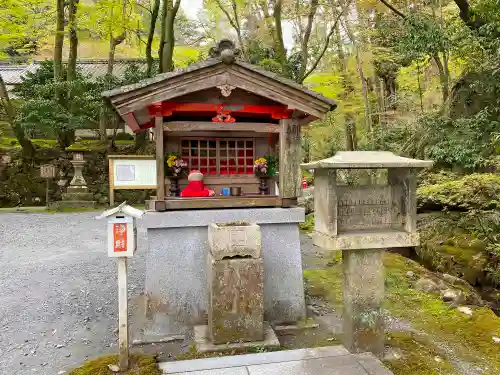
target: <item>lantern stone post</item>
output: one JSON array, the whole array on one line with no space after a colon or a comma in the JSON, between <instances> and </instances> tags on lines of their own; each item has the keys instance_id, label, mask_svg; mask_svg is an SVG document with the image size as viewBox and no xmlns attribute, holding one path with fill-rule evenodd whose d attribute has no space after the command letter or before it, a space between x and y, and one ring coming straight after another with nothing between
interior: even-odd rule
<instances>
[{"instance_id":1,"label":"lantern stone post","mask_svg":"<svg viewBox=\"0 0 500 375\"><path fill-rule=\"evenodd\" d=\"M323 248L342 251L343 275L343 343L349 351L357 353L372 352L379 356L383 354L385 337L382 304L384 297L384 271L382 255L384 249L391 248L416 246L420 243L416 229L416 170L432 166L432 161L411 159L397 156L390 152L376 151L355 151L353 152L340 152L330 158L301 165L306 169L314 169L315 187L314 191L315 217L315 231L313 235L314 244ZM384 183L369 181L354 185L343 182L341 177L357 170L358 174L367 169L372 170L379 170L385 179Z\"/></svg>"}]
</instances>

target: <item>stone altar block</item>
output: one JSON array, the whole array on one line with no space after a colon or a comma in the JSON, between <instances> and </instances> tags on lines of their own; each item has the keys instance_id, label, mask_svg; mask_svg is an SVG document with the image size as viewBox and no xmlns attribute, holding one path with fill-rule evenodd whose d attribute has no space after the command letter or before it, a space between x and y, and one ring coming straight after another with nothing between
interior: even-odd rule
<instances>
[{"instance_id":1,"label":"stone altar block","mask_svg":"<svg viewBox=\"0 0 500 375\"><path fill-rule=\"evenodd\" d=\"M384 337L383 316L381 306L384 294L384 274L381 251L387 248L416 246L420 243L416 229L416 173L418 169L432 166L433 162L399 157L390 152L364 151L354 152L340 152L330 158L301 165L305 169L314 169L315 185L314 193L315 215L315 231L312 238L316 246L334 250L342 250L343 268L343 303L344 307L343 322L344 345L352 352L363 352L370 351L380 356L384 349ZM385 181L370 182L362 184L347 184L342 182L341 176L360 170L383 170L387 172Z\"/></svg>"}]
</instances>

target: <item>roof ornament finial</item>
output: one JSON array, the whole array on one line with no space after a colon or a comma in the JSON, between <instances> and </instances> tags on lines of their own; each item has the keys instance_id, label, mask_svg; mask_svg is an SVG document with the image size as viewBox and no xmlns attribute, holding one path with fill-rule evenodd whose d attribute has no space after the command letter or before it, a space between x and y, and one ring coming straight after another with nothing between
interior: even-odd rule
<instances>
[{"instance_id":1,"label":"roof ornament finial","mask_svg":"<svg viewBox=\"0 0 500 375\"><path fill-rule=\"evenodd\" d=\"M208 55L212 58L217 58L221 60L224 64L229 64L233 63L236 57L240 55L240 50L236 48L235 43L228 39L223 39L218 42L216 46L211 48Z\"/></svg>"}]
</instances>

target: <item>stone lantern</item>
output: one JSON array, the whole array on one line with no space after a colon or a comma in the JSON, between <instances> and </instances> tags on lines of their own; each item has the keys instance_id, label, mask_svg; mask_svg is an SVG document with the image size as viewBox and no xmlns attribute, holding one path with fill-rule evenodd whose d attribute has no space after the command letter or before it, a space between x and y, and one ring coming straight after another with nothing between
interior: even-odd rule
<instances>
[{"instance_id":1,"label":"stone lantern","mask_svg":"<svg viewBox=\"0 0 500 375\"><path fill-rule=\"evenodd\" d=\"M85 163L83 152L76 152L72 154L74 158L70 161L74 168L74 174L66 193L62 193L62 201L56 203L57 208L91 208L95 206L95 201L92 200L93 194L88 192L88 188L85 180L83 176L83 170ZM61 183L61 179L59 186L65 186Z\"/></svg>"},{"instance_id":2,"label":"stone lantern","mask_svg":"<svg viewBox=\"0 0 500 375\"><path fill-rule=\"evenodd\" d=\"M384 344L384 330L381 306L384 296L384 272L382 260L382 250L390 248L418 246L419 240L416 225L417 212L416 207L416 174L419 169L432 167L433 161L411 159L397 156L390 152L365 151L339 152L330 158L301 165L305 169L314 169L314 185L315 231L312 238L316 245L326 249L342 250L343 276L343 304L344 308L343 321L344 344L351 352L363 352L370 351L378 355L383 354ZM342 175L359 174L365 170L380 171L384 181L366 181L362 183L347 184L342 182Z\"/></svg>"}]
</instances>

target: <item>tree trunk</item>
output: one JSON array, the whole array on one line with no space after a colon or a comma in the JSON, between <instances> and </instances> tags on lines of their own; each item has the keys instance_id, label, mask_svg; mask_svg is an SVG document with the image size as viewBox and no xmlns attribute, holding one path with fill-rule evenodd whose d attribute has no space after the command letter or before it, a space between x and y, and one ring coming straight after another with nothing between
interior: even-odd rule
<instances>
[{"instance_id":1,"label":"tree trunk","mask_svg":"<svg viewBox=\"0 0 500 375\"><path fill-rule=\"evenodd\" d=\"M355 120L354 115L350 112L346 112L345 117L346 144L347 151L353 151L357 150L358 146L357 145L357 133Z\"/></svg>"},{"instance_id":2,"label":"tree trunk","mask_svg":"<svg viewBox=\"0 0 500 375\"><path fill-rule=\"evenodd\" d=\"M439 72L439 76L441 85L442 96L443 102L444 104L448 100L449 94L449 81L448 77L446 73L446 70L438 54L434 54L433 57L434 62L435 62Z\"/></svg>"},{"instance_id":3,"label":"tree trunk","mask_svg":"<svg viewBox=\"0 0 500 375\"><path fill-rule=\"evenodd\" d=\"M6 113L8 122L13 130L16 137L23 150L23 154L28 157L32 157L35 152L34 148L30 140L26 136L24 130L21 125L15 122L15 112L13 107L5 84L1 75L0 76L0 101Z\"/></svg>"},{"instance_id":4,"label":"tree trunk","mask_svg":"<svg viewBox=\"0 0 500 375\"><path fill-rule=\"evenodd\" d=\"M146 131L142 131L135 134L135 146L134 151L136 152L144 150L147 144L148 139L147 136L148 132Z\"/></svg>"},{"instance_id":5,"label":"tree trunk","mask_svg":"<svg viewBox=\"0 0 500 375\"><path fill-rule=\"evenodd\" d=\"M71 0L69 4L69 42L70 42L68 63L67 74L67 81L73 81L76 77L76 67L78 46L77 25L77 19L76 15L77 13L79 0Z\"/></svg>"},{"instance_id":6,"label":"tree trunk","mask_svg":"<svg viewBox=\"0 0 500 375\"><path fill-rule=\"evenodd\" d=\"M64 0L56 0L56 26L54 46L54 53L53 57L54 61L54 81L57 83L63 80L62 53L64 41ZM60 90L56 85L56 100L60 100Z\"/></svg>"},{"instance_id":7,"label":"tree trunk","mask_svg":"<svg viewBox=\"0 0 500 375\"><path fill-rule=\"evenodd\" d=\"M287 61L286 51L283 38L282 21L282 0L276 0L273 13L274 20L275 26L274 24L275 30L274 39L275 49L278 61L282 67L284 76L291 78L290 77Z\"/></svg>"},{"instance_id":8,"label":"tree trunk","mask_svg":"<svg viewBox=\"0 0 500 375\"><path fill-rule=\"evenodd\" d=\"M157 19L158 17L160 5L160 0L155 0L152 11L151 19L146 47L147 71L147 75L150 76L152 75L153 58L152 55L152 44L153 42Z\"/></svg>"},{"instance_id":9,"label":"tree trunk","mask_svg":"<svg viewBox=\"0 0 500 375\"><path fill-rule=\"evenodd\" d=\"M108 58L107 73L108 75L112 75L113 73L115 58L116 47L124 41L126 37L126 32L124 31L123 33L115 38L113 38L112 32L110 35L110 40Z\"/></svg>"},{"instance_id":10,"label":"tree trunk","mask_svg":"<svg viewBox=\"0 0 500 375\"><path fill-rule=\"evenodd\" d=\"M348 73L347 61L343 49L341 34L339 25L335 25L336 30L335 39L339 62L340 74L343 80L342 81L343 90L341 97L343 101L348 102L348 98L354 89ZM347 105L344 109L344 121L346 141L346 147L347 151L353 151L357 149L357 134L354 116L351 112L351 110Z\"/></svg>"},{"instance_id":11,"label":"tree trunk","mask_svg":"<svg viewBox=\"0 0 500 375\"><path fill-rule=\"evenodd\" d=\"M386 126L385 116L385 110L386 112L384 101L384 97L381 82L379 77L375 75L374 77L375 87L377 98L378 121L382 130L384 130Z\"/></svg>"},{"instance_id":12,"label":"tree trunk","mask_svg":"<svg viewBox=\"0 0 500 375\"><path fill-rule=\"evenodd\" d=\"M173 63L173 55L175 43L174 24L177 13L180 6L180 0L176 0L174 5L172 0L164 0L162 19L162 25L159 58L160 56L160 73L171 72L174 68Z\"/></svg>"},{"instance_id":13,"label":"tree trunk","mask_svg":"<svg viewBox=\"0 0 500 375\"><path fill-rule=\"evenodd\" d=\"M102 108L101 111L99 115L99 135L101 142L106 143L108 139L107 134L107 126L108 116L106 115L106 111Z\"/></svg>"},{"instance_id":14,"label":"tree trunk","mask_svg":"<svg viewBox=\"0 0 500 375\"><path fill-rule=\"evenodd\" d=\"M358 72L362 85L362 91L363 99L365 114L365 123L366 127L369 131L373 141L373 129L371 115L371 111L370 104L368 96L368 89L366 80L363 69L358 46L356 39L349 26L347 22L344 24L344 28L354 46L356 63L357 68Z\"/></svg>"},{"instance_id":15,"label":"tree trunk","mask_svg":"<svg viewBox=\"0 0 500 375\"><path fill-rule=\"evenodd\" d=\"M310 9L309 11L307 24L301 44L301 49L300 53L301 55L301 59L298 77L298 82L302 83L305 77L304 77L306 72L309 55L308 47L312 29L314 18L317 11L318 5L318 0L311 0Z\"/></svg>"}]
</instances>

